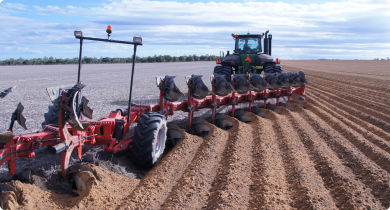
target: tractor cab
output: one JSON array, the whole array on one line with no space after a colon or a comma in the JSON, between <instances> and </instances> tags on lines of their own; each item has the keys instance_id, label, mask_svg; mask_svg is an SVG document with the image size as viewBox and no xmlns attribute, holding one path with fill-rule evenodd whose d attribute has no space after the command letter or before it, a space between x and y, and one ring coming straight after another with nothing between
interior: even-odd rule
<instances>
[{"instance_id":1,"label":"tractor cab","mask_svg":"<svg viewBox=\"0 0 390 210\"><path fill-rule=\"evenodd\" d=\"M248 35L236 35L234 36L235 40L235 48L234 53L237 54L257 54L262 52L262 47L261 43L262 35L250 35L250 33L246 34Z\"/></svg>"}]
</instances>

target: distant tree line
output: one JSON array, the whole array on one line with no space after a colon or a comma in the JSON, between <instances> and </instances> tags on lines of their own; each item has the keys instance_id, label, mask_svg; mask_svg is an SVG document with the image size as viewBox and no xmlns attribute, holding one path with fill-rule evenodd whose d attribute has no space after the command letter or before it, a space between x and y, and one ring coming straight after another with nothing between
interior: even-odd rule
<instances>
[{"instance_id":1,"label":"distant tree line","mask_svg":"<svg viewBox=\"0 0 390 210\"><path fill-rule=\"evenodd\" d=\"M169 62L181 62L204 61L215 61L220 57L213 55L204 55L198 56L196 54L192 55L175 56L165 55L161 55L157 56L157 55L145 57L136 57L136 62L139 63ZM44 58L39 58L25 59L21 58L17 59L12 59L14 58L4 60L0 60L0 65L51 65L74 64L78 64L79 60L79 57L71 58L65 58L67 59L49 57L49 58L45 56ZM82 64L90 64L113 63L132 63L132 57L122 58L118 58L102 57L98 58L94 57L88 57L86 56L82 58Z\"/></svg>"}]
</instances>

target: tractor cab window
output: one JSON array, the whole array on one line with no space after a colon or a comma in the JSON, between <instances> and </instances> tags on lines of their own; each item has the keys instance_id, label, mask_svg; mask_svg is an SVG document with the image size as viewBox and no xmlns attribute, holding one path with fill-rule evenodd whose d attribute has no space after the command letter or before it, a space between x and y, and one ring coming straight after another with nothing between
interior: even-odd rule
<instances>
[{"instance_id":1,"label":"tractor cab window","mask_svg":"<svg viewBox=\"0 0 390 210\"><path fill-rule=\"evenodd\" d=\"M255 37L238 37L236 41L236 52L239 53L254 53L261 52L261 38Z\"/></svg>"}]
</instances>

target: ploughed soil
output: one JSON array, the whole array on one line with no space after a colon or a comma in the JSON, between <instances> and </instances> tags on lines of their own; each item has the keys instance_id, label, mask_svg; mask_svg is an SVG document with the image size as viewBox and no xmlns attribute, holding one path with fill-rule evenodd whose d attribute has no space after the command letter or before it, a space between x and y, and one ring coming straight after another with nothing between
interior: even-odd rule
<instances>
[{"instance_id":1,"label":"ploughed soil","mask_svg":"<svg viewBox=\"0 0 390 210\"><path fill-rule=\"evenodd\" d=\"M152 170L135 172L129 164L122 173L104 165L106 162L99 160L98 164L88 164L92 170L88 175L87 189L81 192L74 192L62 181L57 178L58 169L51 176L59 186L63 185L64 190L56 190L41 186L37 180L33 185L14 180L8 183L16 188L17 194L2 194L6 207L13 209L213 209L219 208L224 209L389 209L390 202L390 61L282 61L284 72L296 72L304 69L308 81L306 103L305 107L295 106L294 112L280 106L280 114L266 109L264 118L250 113L251 120L247 124L232 117L233 127L226 131L208 122L210 133L205 137L198 137L182 130L183 138L177 146L168 150L162 160ZM116 161L122 159L115 156Z\"/></svg>"}]
</instances>

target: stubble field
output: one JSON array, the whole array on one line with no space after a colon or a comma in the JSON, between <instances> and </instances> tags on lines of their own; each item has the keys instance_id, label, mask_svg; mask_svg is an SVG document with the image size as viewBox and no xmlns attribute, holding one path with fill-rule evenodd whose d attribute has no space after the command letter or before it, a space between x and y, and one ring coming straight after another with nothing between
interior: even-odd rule
<instances>
[{"instance_id":1,"label":"stubble field","mask_svg":"<svg viewBox=\"0 0 390 210\"><path fill-rule=\"evenodd\" d=\"M59 209L67 208L92 209L173 209L212 209L216 208L243 209L388 209L390 205L390 61L282 61L284 72L305 71L308 82L306 91L308 103L305 108L297 107L293 112L283 108L280 115L269 110L266 119L252 114L252 122L246 123L236 120L232 129L225 131L211 124L211 133L203 138L189 134L183 130L184 139L166 154L159 164L149 171L144 171L134 166L127 154L111 156L99 151L101 163L91 166L95 177L87 191L78 197L44 184L28 184L12 181L19 193L16 200L8 203L11 208L26 208ZM0 125L2 131L6 130L10 117L18 102L23 102L29 131L22 131L19 125L14 129L17 134L38 130L50 103L45 92L46 87L75 83L77 76L77 66L37 66L17 67L0 67L1 76L0 89L16 85L16 90L1 101ZM130 65L84 65L81 79L87 86L83 93L89 100L97 120L118 108L125 107L128 100ZM177 75L176 83L182 91L186 91L184 76L194 74L204 75L204 83L210 87L209 78L213 70L215 62L196 62L188 63L136 64L134 97L136 102L155 103L159 95L154 76ZM49 159L45 152L41 151L36 158L18 161L24 166L17 169L30 168L37 179L53 185L54 175L43 175L55 164L59 165L59 158L52 155ZM3 182L11 179L2 165L1 175ZM179 113L172 121L185 120L185 115ZM116 163L109 166L110 158ZM202 115L209 118L208 111ZM116 165L122 170L116 170Z\"/></svg>"}]
</instances>

